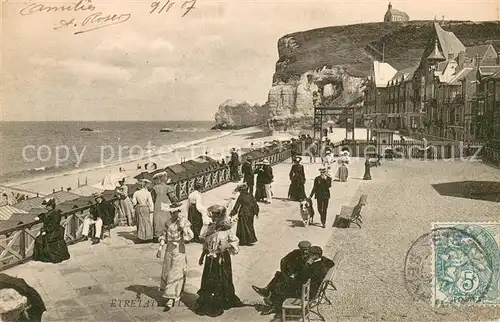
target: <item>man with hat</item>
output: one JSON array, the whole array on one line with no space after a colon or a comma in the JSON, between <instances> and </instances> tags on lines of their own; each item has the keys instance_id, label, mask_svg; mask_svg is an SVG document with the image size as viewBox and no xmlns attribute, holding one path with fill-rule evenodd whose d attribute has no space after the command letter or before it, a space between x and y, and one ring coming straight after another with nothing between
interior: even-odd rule
<instances>
[{"instance_id":1,"label":"man with hat","mask_svg":"<svg viewBox=\"0 0 500 322\"><path fill-rule=\"evenodd\" d=\"M250 156L248 157L247 157L245 162L242 166L241 170L243 175L243 182L247 184L248 188L248 191L252 196L254 192L254 183L255 183L253 166L252 162L252 158Z\"/></svg>"},{"instance_id":2,"label":"man with hat","mask_svg":"<svg viewBox=\"0 0 500 322\"><path fill-rule=\"evenodd\" d=\"M265 189L266 197L266 203L271 204L272 200L272 194L271 185L274 179L273 172L272 168L268 159L264 159L263 162L262 171L262 175L261 179Z\"/></svg>"},{"instance_id":3,"label":"man with hat","mask_svg":"<svg viewBox=\"0 0 500 322\"><path fill-rule=\"evenodd\" d=\"M313 188L310 194L309 198L316 197L318 214L319 212L321 219L323 229L326 227L326 221L328 205L330 197L330 189L332 180L327 172L326 168L319 168L320 175L315 178Z\"/></svg>"},{"instance_id":4,"label":"man with hat","mask_svg":"<svg viewBox=\"0 0 500 322\"><path fill-rule=\"evenodd\" d=\"M289 177L291 182L289 187L288 194L288 198L293 201L300 201L306 198L305 188L304 186L306 181L304 167L300 163L303 158L296 156L293 164L289 173Z\"/></svg>"},{"instance_id":5,"label":"man with hat","mask_svg":"<svg viewBox=\"0 0 500 322\"><path fill-rule=\"evenodd\" d=\"M301 241L298 245L298 249L296 249L287 254L280 262L280 271L277 271L272 279L265 288L261 288L254 285L252 287L257 293L266 298L270 297L274 292L276 297L276 295L284 293L285 290L303 284L303 278L305 277L306 265L308 257L308 252L311 246L310 241ZM270 314L274 312L273 308L264 314Z\"/></svg>"}]
</instances>

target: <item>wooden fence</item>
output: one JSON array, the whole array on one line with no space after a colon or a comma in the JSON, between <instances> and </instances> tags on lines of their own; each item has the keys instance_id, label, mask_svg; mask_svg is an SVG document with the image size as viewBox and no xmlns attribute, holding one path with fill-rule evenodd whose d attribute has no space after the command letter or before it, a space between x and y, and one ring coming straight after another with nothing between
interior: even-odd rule
<instances>
[{"instance_id":1,"label":"wooden fence","mask_svg":"<svg viewBox=\"0 0 500 322\"><path fill-rule=\"evenodd\" d=\"M35 238L39 234L41 227L40 222L32 222L0 231L0 271L30 260L33 253ZM176 181L171 184L179 200L185 200L194 189L194 183L197 182L201 183L206 191L213 189L231 181L229 168L228 165L218 165L217 167L196 173L192 173L187 176ZM65 239L68 245L77 242L81 239L81 233L83 225L83 221L90 211L90 206L86 206L69 211L64 212L61 224L65 229ZM249 155L257 162L267 158L272 166L290 158L290 148L288 144L281 145L275 144L272 146L251 151L243 155L242 158ZM113 202L117 199L109 199Z\"/></svg>"}]
</instances>

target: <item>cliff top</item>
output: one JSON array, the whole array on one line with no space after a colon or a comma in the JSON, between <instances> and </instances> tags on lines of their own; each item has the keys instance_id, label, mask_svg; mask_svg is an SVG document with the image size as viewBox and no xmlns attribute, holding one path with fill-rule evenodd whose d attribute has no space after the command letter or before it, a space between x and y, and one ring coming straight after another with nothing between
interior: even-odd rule
<instances>
[{"instance_id":1,"label":"cliff top","mask_svg":"<svg viewBox=\"0 0 500 322\"><path fill-rule=\"evenodd\" d=\"M370 23L329 27L289 34L279 39L278 44L279 58L276 68L276 76L286 79L291 76L300 75L309 70L320 69L325 66L342 66L352 76L364 77L369 75L372 60L382 60L382 52L386 61L398 70L414 66L418 64L425 48L429 45L434 43L434 21L410 21L405 23L397 22L390 22ZM445 30L453 32L465 46L471 46L483 44L491 41L496 50L500 50L500 22L494 21L479 22L463 21L445 21L439 23Z\"/></svg>"}]
</instances>

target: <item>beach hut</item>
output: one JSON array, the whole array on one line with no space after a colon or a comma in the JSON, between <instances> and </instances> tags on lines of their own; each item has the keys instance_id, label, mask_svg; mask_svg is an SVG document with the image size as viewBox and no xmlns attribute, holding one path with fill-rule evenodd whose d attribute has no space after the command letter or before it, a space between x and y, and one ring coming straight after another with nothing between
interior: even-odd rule
<instances>
[{"instance_id":1,"label":"beach hut","mask_svg":"<svg viewBox=\"0 0 500 322\"><path fill-rule=\"evenodd\" d=\"M8 205L3 205L5 206L0 206L0 220L7 220L15 213L27 213L27 212L21 209Z\"/></svg>"},{"instance_id":2,"label":"beach hut","mask_svg":"<svg viewBox=\"0 0 500 322\"><path fill-rule=\"evenodd\" d=\"M62 190L50 194L43 197L37 197L25 200L13 205L14 207L18 208L27 212L34 208L46 208L42 204L46 198L54 198L56 202L56 205L67 201L76 199L80 196L71 192Z\"/></svg>"}]
</instances>

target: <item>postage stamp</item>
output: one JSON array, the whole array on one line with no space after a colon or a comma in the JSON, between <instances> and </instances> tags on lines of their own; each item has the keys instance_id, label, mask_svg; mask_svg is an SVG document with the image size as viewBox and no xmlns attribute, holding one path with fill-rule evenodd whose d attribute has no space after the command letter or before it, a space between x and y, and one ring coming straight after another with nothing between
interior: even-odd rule
<instances>
[{"instance_id":1,"label":"postage stamp","mask_svg":"<svg viewBox=\"0 0 500 322\"><path fill-rule=\"evenodd\" d=\"M433 231L439 231L439 234L434 234L432 239L433 245L433 264L432 301L435 306L454 304L463 305L500 305L500 222L460 222L458 223L433 223Z\"/></svg>"}]
</instances>

